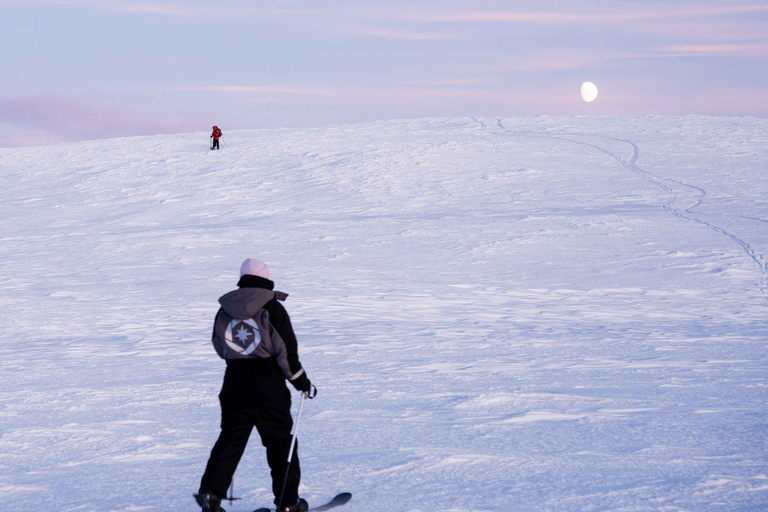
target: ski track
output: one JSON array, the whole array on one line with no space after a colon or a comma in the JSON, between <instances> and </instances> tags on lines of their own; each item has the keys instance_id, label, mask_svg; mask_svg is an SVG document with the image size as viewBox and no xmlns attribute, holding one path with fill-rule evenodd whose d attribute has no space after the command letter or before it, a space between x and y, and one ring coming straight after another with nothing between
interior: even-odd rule
<instances>
[{"instance_id":1,"label":"ski track","mask_svg":"<svg viewBox=\"0 0 768 512\"><path fill-rule=\"evenodd\" d=\"M606 510L718 512L768 510L768 446L765 441L768 362L765 291L755 286L755 266L766 252L766 121L740 118L476 118L408 120L335 127L227 132L220 152L207 151L208 133L132 138L0 151L0 313L5 327L0 336L0 508L69 511L197 511L192 497L219 430L218 395L223 369L208 340L217 297L234 287L240 262L249 255L269 262L278 288L291 294L286 304L300 342L300 355L320 395L304 406L300 432L301 494L314 506L345 490L355 495L340 511L499 512ZM235 495L244 499L224 506L230 512L246 512L271 503L270 478L259 439L253 438L235 476Z\"/></svg>"},{"instance_id":2,"label":"ski track","mask_svg":"<svg viewBox=\"0 0 768 512\"><path fill-rule=\"evenodd\" d=\"M608 139L628 144L632 147L633 153L628 162L612 152L597 145L562 136L558 136L529 132L505 132L511 135L538 137L560 140L593 148L611 157L644 180L654 185L669 194L670 198L662 207L676 217L701 224L726 237L735 242L758 267L760 274L757 284L766 301L768 302L768 262L764 255L754 250L749 243L730 232L716 225L693 216L691 211L703 203L706 193L704 189L689 184L674 180L666 180L644 170L636 165L639 155L639 149L635 143L629 140L593 134L568 134L573 137L591 137ZM699 195L693 204L680 210L673 205L678 202L679 193L665 183L674 183L696 191ZM497 126L504 129L501 120L497 119ZM482 130L486 126L482 124ZM474 122L479 122L474 118Z\"/></svg>"},{"instance_id":3,"label":"ski track","mask_svg":"<svg viewBox=\"0 0 768 512\"><path fill-rule=\"evenodd\" d=\"M768 301L768 265L763 255L753 250L750 244L728 231L716 225L693 216L685 214L679 209L673 207L678 198L678 194L673 192L674 196L672 202L664 206L674 215L706 226L730 239L740 246L749 257L757 264L761 274L758 283L760 290ZM612 138L615 140L630 144L633 149L633 154L629 162L625 163L622 159L606 150L600 149L642 177L647 177L649 181L662 188L669 191L660 178L639 168L636 164L639 157L639 150L636 144L628 140ZM667 180L700 192L700 196L694 204L682 210L690 214L692 209L701 205L707 192L699 187L671 180Z\"/></svg>"},{"instance_id":4,"label":"ski track","mask_svg":"<svg viewBox=\"0 0 768 512\"><path fill-rule=\"evenodd\" d=\"M760 222L764 223L768 223L768 220L759 218L757 218L743 215L739 217L741 218Z\"/></svg>"}]
</instances>

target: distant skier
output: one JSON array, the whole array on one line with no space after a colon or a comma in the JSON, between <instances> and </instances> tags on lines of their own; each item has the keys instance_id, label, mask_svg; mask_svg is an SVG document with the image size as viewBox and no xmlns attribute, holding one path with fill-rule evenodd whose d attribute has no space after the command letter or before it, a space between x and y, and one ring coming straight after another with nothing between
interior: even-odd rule
<instances>
[{"instance_id":1,"label":"distant skier","mask_svg":"<svg viewBox=\"0 0 768 512\"><path fill-rule=\"evenodd\" d=\"M218 300L221 305L214 322L212 341L219 356L225 359L227 366L219 399L221 407L221 433L212 450L196 499L204 512L223 512L221 505L254 426L258 431L266 448L276 506L281 506L280 511L295 512L308 510L307 502L299 497L300 468L296 445L289 468L287 463L293 423L291 412L291 394L285 384L286 378L297 390L307 393L314 389L299 360L297 341L288 314L280 302L287 298L287 294L273 290L274 284L269 278L270 272L266 264L256 259L248 258L241 265L238 289L224 295ZM282 503L278 503L287 472Z\"/></svg>"},{"instance_id":2,"label":"distant skier","mask_svg":"<svg viewBox=\"0 0 768 512\"><path fill-rule=\"evenodd\" d=\"M211 149L219 149L219 140L222 135L222 131L216 126L214 125L212 129L212 134L210 137L212 138L212 142Z\"/></svg>"}]
</instances>

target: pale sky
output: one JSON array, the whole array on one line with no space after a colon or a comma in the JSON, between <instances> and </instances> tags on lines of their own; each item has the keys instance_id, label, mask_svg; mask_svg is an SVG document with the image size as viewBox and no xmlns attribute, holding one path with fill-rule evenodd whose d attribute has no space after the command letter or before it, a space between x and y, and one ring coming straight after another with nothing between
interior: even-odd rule
<instances>
[{"instance_id":1,"label":"pale sky","mask_svg":"<svg viewBox=\"0 0 768 512\"><path fill-rule=\"evenodd\" d=\"M711 0L687 1L416 0L411 3L303 0L263 1L0 0L0 146L22 146L122 136L209 130L214 123L224 129L312 126L401 118L474 116L503 117L538 115L705 115L768 116L768 2ZM588 104L580 99L579 88L583 81L593 81L601 92L596 101Z\"/></svg>"}]
</instances>

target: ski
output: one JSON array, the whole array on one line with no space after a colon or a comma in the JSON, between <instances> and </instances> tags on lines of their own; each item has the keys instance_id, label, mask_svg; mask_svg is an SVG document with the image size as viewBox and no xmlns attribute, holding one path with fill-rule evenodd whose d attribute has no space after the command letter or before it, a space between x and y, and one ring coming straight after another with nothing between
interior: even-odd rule
<instances>
[{"instance_id":1,"label":"ski","mask_svg":"<svg viewBox=\"0 0 768 512\"><path fill-rule=\"evenodd\" d=\"M339 494L327 503L321 506L317 507L313 507L309 509L309 512L321 512L326 511L345 504L352 498L352 493L344 492ZM266 508L259 508L253 512L275 512L274 509Z\"/></svg>"},{"instance_id":2,"label":"ski","mask_svg":"<svg viewBox=\"0 0 768 512\"><path fill-rule=\"evenodd\" d=\"M339 494L326 504L319 507L309 508L310 512L319 512L326 511L339 506L346 504L352 498L352 494L347 492Z\"/></svg>"}]
</instances>

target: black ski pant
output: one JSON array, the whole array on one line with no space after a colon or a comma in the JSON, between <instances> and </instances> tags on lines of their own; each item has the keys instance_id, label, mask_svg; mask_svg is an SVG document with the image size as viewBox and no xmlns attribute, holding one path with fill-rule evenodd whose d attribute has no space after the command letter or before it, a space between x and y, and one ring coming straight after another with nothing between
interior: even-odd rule
<instances>
[{"instance_id":1,"label":"black ski pant","mask_svg":"<svg viewBox=\"0 0 768 512\"><path fill-rule=\"evenodd\" d=\"M219 139L213 139L212 145L211 149L219 149Z\"/></svg>"},{"instance_id":2,"label":"black ski pant","mask_svg":"<svg viewBox=\"0 0 768 512\"><path fill-rule=\"evenodd\" d=\"M274 407L278 404L263 403L251 397L235 396L228 396L223 393L219 396L222 414L220 435L212 451L199 488L211 491L222 499L226 497L226 493L254 426L261 436L262 444L266 447L268 464L271 470L273 492L276 506L283 486L291 440L292 418L290 414L290 395L286 389L288 396L287 410L284 406ZM295 446L282 501L283 505L293 505L299 500L298 489L300 478L300 468L297 442Z\"/></svg>"}]
</instances>

